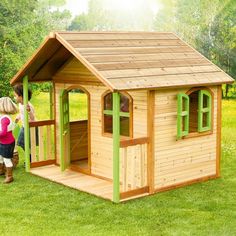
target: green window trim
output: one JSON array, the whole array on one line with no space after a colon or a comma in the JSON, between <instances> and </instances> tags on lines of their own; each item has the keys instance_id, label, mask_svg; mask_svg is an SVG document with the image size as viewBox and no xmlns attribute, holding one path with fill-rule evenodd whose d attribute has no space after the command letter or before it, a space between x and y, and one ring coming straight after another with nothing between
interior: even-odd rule
<instances>
[{"instance_id":1,"label":"green window trim","mask_svg":"<svg viewBox=\"0 0 236 236\"><path fill-rule=\"evenodd\" d=\"M133 104L132 99L129 94L123 93L119 93L120 98L119 103L120 101L120 109L118 115L119 113L120 123L121 121L120 130L120 135L126 137L132 137L132 108ZM102 134L107 135L107 134L112 135L113 133L113 129L109 129L109 126L106 126L106 119L109 117L113 119L114 115L113 107L113 103L111 103L111 107L109 106L105 106L106 102L105 98L111 94L112 98L113 98L112 92L107 92L102 95L102 112L103 118L102 116L103 122L102 128L103 126ZM128 104L129 107L130 108L123 111L121 107L122 107L122 103L124 105L122 102L122 97L123 95L128 102L125 104Z\"/></svg>"},{"instance_id":2,"label":"green window trim","mask_svg":"<svg viewBox=\"0 0 236 236\"><path fill-rule=\"evenodd\" d=\"M212 114L212 97L209 91L205 90L199 90L198 95L198 132L203 132L211 130L212 124L211 120ZM206 107L204 107L204 95L206 99ZM206 123L204 126L204 120L203 116L205 115Z\"/></svg>"},{"instance_id":3,"label":"green window trim","mask_svg":"<svg viewBox=\"0 0 236 236\"><path fill-rule=\"evenodd\" d=\"M119 116L122 117L130 117L130 116L129 112L119 112ZM104 109L103 114L107 115L111 115L112 116L113 115L113 111L111 110L105 110Z\"/></svg>"},{"instance_id":4,"label":"green window trim","mask_svg":"<svg viewBox=\"0 0 236 236\"><path fill-rule=\"evenodd\" d=\"M187 95L183 93L179 93L177 96L177 101L178 105L177 110L177 139L180 139L185 136L188 135L189 131L189 99L188 95Z\"/></svg>"}]
</instances>

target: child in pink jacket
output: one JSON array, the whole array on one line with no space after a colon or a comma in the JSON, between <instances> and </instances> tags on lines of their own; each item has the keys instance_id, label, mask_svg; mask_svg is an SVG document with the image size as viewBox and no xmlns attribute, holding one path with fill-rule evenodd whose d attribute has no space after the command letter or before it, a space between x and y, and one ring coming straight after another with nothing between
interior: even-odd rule
<instances>
[{"instance_id":1,"label":"child in pink jacket","mask_svg":"<svg viewBox=\"0 0 236 236\"><path fill-rule=\"evenodd\" d=\"M17 113L17 107L15 103L8 97L4 97L0 98L0 175L4 175L4 163L6 167L6 176L4 182L5 183L9 183L13 181L13 165L12 161L15 144L15 140L13 136L12 132L15 126L12 120L9 115Z\"/></svg>"}]
</instances>

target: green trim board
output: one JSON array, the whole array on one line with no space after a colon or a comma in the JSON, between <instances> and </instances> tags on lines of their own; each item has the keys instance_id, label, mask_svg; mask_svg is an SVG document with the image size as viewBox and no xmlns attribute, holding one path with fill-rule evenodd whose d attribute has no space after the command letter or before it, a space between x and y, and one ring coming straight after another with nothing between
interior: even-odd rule
<instances>
[{"instance_id":1,"label":"green trim board","mask_svg":"<svg viewBox=\"0 0 236 236\"><path fill-rule=\"evenodd\" d=\"M198 93L198 132L202 132L206 131L211 130L211 126L212 106L212 98L210 93L206 90L200 90Z\"/></svg>"},{"instance_id":2,"label":"green trim board","mask_svg":"<svg viewBox=\"0 0 236 236\"><path fill-rule=\"evenodd\" d=\"M26 172L29 172L30 170L30 138L29 131L30 133L29 126L29 121L27 107L28 103L28 76L25 76L23 79L23 98L24 110L24 114L26 114L28 115L24 115L24 137L25 155L25 168Z\"/></svg>"},{"instance_id":3,"label":"green trim board","mask_svg":"<svg viewBox=\"0 0 236 236\"><path fill-rule=\"evenodd\" d=\"M119 173L120 167L119 169L120 161L120 94L116 92L114 92L113 95L113 202L118 203L119 203L120 199L120 177Z\"/></svg>"},{"instance_id":4,"label":"green trim board","mask_svg":"<svg viewBox=\"0 0 236 236\"><path fill-rule=\"evenodd\" d=\"M130 116L129 112L119 112L119 115L122 117L130 117ZM105 110L104 109L103 114L108 115L113 115L113 110Z\"/></svg>"},{"instance_id":5,"label":"green trim board","mask_svg":"<svg viewBox=\"0 0 236 236\"><path fill-rule=\"evenodd\" d=\"M189 131L189 96L183 93L179 93L177 96L177 105L178 103L177 110L177 139L179 139L187 135L188 135Z\"/></svg>"},{"instance_id":6,"label":"green trim board","mask_svg":"<svg viewBox=\"0 0 236 236\"><path fill-rule=\"evenodd\" d=\"M66 160L70 160L70 148L69 135L70 131L69 116L69 104L68 93L67 91L63 89L60 93L60 138L60 161L61 171L63 171L67 168L69 164ZM67 145L65 145L66 141L68 141Z\"/></svg>"}]
</instances>

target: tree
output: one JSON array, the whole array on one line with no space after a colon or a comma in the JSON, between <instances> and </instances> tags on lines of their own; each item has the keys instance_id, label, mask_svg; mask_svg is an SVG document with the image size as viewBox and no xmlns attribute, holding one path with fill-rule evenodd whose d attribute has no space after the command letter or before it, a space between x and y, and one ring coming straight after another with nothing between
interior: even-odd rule
<instances>
[{"instance_id":1,"label":"tree","mask_svg":"<svg viewBox=\"0 0 236 236\"><path fill-rule=\"evenodd\" d=\"M169 0L167 1L162 1L163 7L157 15L155 23L155 29L161 29L165 31L171 29L177 33L182 38L209 59L234 78L236 78L236 63L235 65L236 57L235 53L236 51L236 0L214 0L210 1L198 0ZM227 95L229 86L227 84L225 94Z\"/></svg>"},{"instance_id":2,"label":"tree","mask_svg":"<svg viewBox=\"0 0 236 236\"><path fill-rule=\"evenodd\" d=\"M61 12L57 9L52 10L53 3L49 1L23 0L19 1L15 0L10 1L6 0L2 0L0 3L0 75L0 96L9 96L10 90L11 92L9 81L38 46L49 31L57 29L62 29L67 26L71 16L68 11ZM57 7L59 3L63 4L61 0L55 2Z\"/></svg>"},{"instance_id":3,"label":"tree","mask_svg":"<svg viewBox=\"0 0 236 236\"><path fill-rule=\"evenodd\" d=\"M81 14L80 15L75 17L72 21L69 27L68 26L68 30L75 30L82 31L89 30L88 22L87 17L87 15L83 13Z\"/></svg>"},{"instance_id":4,"label":"tree","mask_svg":"<svg viewBox=\"0 0 236 236\"><path fill-rule=\"evenodd\" d=\"M154 24L153 28L158 31L176 32L175 21L176 23L176 10L177 4L176 0L159 0L158 3L160 4L161 8L158 12L155 17Z\"/></svg>"},{"instance_id":5,"label":"tree","mask_svg":"<svg viewBox=\"0 0 236 236\"><path fill-rule=\"evenodd\" d=\"M236 13L235 15L236 9L236 1L226 1L218 15L216 17L213 26L212 26L214 34L213 35L213 40L214 46L212 49L212 55L214 55L213 61L218 65L231 76L236 79ZM231 85L227 84L225 91L225 97L227 97L229 89Z\"/></svg>"}]
</instances>

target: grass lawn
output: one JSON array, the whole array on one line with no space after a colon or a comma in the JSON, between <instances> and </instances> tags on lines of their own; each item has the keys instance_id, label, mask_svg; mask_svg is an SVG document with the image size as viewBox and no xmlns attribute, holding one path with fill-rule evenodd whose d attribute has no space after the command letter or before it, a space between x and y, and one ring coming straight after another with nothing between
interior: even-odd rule
<instances>
[{"instance_id":1,"label":"grass lawn","mask_svg":"<svg viewBox=\"0 0 236 236\"><path fill-rule=\"evenodd\" d=\"M225 100L223 103L222 153L221 178L166 192L165 192L120 204L116 204L48 181L24 172L23 163L23 159L15 172L15 181L9 185L0 184L0 235L45 235L49 236L54 235L170 235L195 235L199 236L206 235L231 235L236 235L236 100ZM34 98L32 102L35 104L37 116L42 118L47 112L45 106L43 111L37 106L40 104L46 104L46 99L45 95L41 95Z\"/></svg>"}]
</instances>

